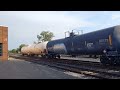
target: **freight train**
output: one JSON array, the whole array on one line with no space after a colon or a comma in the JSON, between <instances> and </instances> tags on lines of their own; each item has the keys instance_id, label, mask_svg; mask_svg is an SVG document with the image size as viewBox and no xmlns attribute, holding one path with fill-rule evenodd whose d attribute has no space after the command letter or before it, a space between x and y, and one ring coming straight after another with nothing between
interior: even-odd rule
<instances>
[{"instance_id":1,"label":"freight train","mask_svg":"<svg viewBox=\"0 0 120 90\"><path fill-rule=\"evenodd\" d=\"M74 32L71 32L69 37L64 38L62 39L54 40L50 41L45 44L44 49L43 47L42 49L44 53L44 55L42 54L42 56L49 58L55 58L58 57L59 59L61 54L70 55L100 55L100 59L101 63L105 65L108 64L120 64L120 25L116 25L118 26L111 27L96 31L80 35L75 35ZM39 51L42 52L39 50L38 49L38 53L41 54ZM22 48L22 53L24 53L23 49ZM40 50L41 48L42 47L38 47ZM32 53L34 52L35 55L34 49ZM29 46L28 46L26 47L31 47ZM42 42L41 45L43 44ZM25 48L24 46L23 48Z\"/></svg>"}]
</instances>

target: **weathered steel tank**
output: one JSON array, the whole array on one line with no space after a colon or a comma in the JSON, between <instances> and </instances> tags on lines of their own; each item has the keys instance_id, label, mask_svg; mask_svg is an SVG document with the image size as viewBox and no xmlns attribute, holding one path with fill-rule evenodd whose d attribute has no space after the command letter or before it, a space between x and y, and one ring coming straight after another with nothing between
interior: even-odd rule
<instances>
[{"instance_id":1,"label":"weathered steel tank","mask_svg":"<svg viewBox=\"0 0 120 90\"><path fill-rule=\"evenodd\" d=\"M21 52L21 54L26 55L41 55L46 53L46 46L48 42L46 41L47 42L43 42L36 44L29 45L22 47Z\"/></svg>"}]
</instances>

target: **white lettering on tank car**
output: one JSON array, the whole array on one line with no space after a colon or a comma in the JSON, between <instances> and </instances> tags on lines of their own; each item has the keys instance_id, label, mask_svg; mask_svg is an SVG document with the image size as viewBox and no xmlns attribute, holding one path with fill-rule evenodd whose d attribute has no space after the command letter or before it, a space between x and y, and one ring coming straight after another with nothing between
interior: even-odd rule
<instances>
[{"instance_id":1,"label":"white lettering on tank car","mask_svg":"<svg viewBox=\"0 0 120 90\"><path fill-rule=\"evenodd\" d=\"M94 48L93 43L87 43L87 48L89 49L93 49Z\"/></svg>"},{"instance_id":2,"label":"white lettering on tank car","mask_svg":"<svg viewBox=\"0 0 120 90\"><path fill-rule=\"evenodd\" d=\"M93 43L87 43L87 47L90 48L88 47L92 47Z\"/></svg>"},{"instance_id":3,"label":"white lettering on tank car","mask_svg":"<svg viewBox=\"0 0 120 90\"><path fill-rule=\"evenodd\" d=\"M100 38L99 43L104 43L108 42L108 39L101 39Z\"/></svg>"}]
</instances>

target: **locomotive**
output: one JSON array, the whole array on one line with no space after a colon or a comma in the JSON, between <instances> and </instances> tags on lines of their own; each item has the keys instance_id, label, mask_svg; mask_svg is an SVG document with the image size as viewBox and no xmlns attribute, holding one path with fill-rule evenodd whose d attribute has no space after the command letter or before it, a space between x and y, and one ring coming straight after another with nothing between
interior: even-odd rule
<instances>
[{"instance_id":1,"label":"locomotive","mask_svg":"<svg viewBox=\"0 0 120 90\"><path fill-rule=\"evenodd\" d=\"M101 63L105 65L108 64L120 64L120 25L118 25L116 26L111 27L96 31L80 35L75 35L74 32L71 32L69 36L69 37L64 38L60 39L54 40L47 42L46 47L46 51L47 51L45 55L46 57L51 58L55 58L58 57L59 59L61 54L70 55L100 55L100 59Z\"/></svg>"}]
</instances>

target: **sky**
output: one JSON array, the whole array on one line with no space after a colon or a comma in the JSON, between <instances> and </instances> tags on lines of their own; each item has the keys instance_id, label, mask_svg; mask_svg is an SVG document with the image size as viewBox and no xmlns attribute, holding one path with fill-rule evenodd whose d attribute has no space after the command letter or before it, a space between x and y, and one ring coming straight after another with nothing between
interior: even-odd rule
<instances>
[{"instance_id":1,"label":"sky","mask_svg":"<svg viewBox=\"0 0 120 90\"><path fill-rule=\"evenodd\" d=\"M37 41L37 35L41 33L43 31L49 31L53 32L55 37L52 40L63 38L65 37L65 32L74 30L75 31L83 30L83 33L86 33L110 27L117 25L120 25L120 11L0 11L0 26L7 26L8 28L8 49L10 50L16 48L18 48L20 44L31 44L35 41Z\"/></svg>"}]
</instances>

